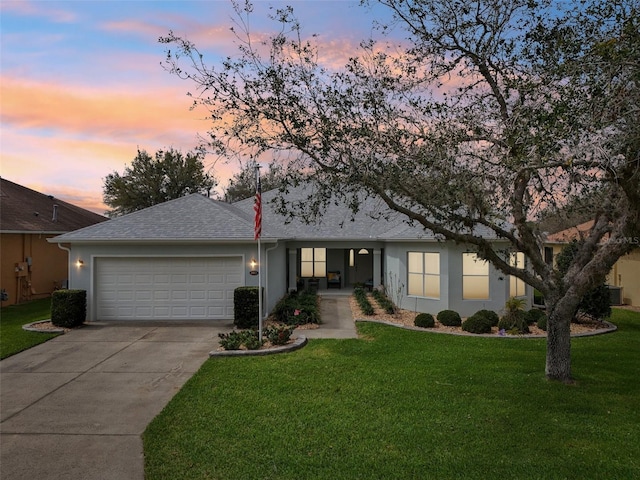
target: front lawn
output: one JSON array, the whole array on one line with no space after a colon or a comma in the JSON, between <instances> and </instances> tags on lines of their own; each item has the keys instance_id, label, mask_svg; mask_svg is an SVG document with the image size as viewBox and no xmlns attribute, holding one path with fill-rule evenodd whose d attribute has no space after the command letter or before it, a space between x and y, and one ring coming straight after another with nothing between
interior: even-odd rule
<instances>
[{"instance_id":1,"label":"front lawn","mask_svg":"<svg viewBox=\"0 0 640 480\"><path fill-rule=\"evenodd\" d=\"M311 340L306 348L292 353L263 357L217 358L207 361L147 429L144 435L146 479L399 479L422 478L447 479L530 479L640 478L640 358L640 314L615 309L612 321L620 327L617 333L573 340L575 385L569 386L544 380L545 339L472 338L415 332L377 324L358 323L361 339L339 340Z\"/></svg>"},{"instance_id":2,"label":"front lawn","mask_svg":"<svg viewBox=\"0 0 640 480\"><path fill-rule=\"evenodd\" d=\"M50 318L51 304L51 298L44 298L23 304L10 306L1 308L0 313L0 359L10 356L44 342L58 335L59 334L48 334L23 330L21 326L29 323Z\"/></svg>"}]
</instances>

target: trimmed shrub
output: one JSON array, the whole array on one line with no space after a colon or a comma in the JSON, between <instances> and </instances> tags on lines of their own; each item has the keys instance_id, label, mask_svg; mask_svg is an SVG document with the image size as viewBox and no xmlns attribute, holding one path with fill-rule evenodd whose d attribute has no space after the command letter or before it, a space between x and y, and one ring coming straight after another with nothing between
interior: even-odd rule
<instances>
[{"instance_id":1,"label":"trimmed shrub","mask_svg":"<svg viewBox=\"0 0 640 480\"><path fill-rule=\"evenodd\" d=\"M257 350L263 345L259 338L258 331L254 330L235 330L227 334L223 333L219 333L219 344L226 350L239 350L243 346L249 350Z\"/></svg>"},{"instance_id":2,"label":"trimmed shrub","mask_svg":"<svg viewBox=\"0 0 640 480\"><path fill-rule=\"evenodd\" d=\"M477 313L467 318L462 324L462 330L469 332L469 333L480 334L490 333L492 328L491 321L488 317L479 313Z\"/></svg>"},{"instance_id":3,"label":"trimmed shrub","mask_svg":"<svg viewBox=\"0 0 640 480\"><path fill-rule=\"evenodd\" d=\"M252 330L246 330L244 336L243 343L248 350L255 350L260 349L263 343L259 338L258 331Z\"/></svg>"},{"instance_id":4,"label":"trimmed shrub","mask_svg":"<svg viewBox=\"0 0 640 480\"><path fill-rule=\"evenodd\" d=\"M369 303L368 297L366 293L363 288L358 287L354 289L354 295L358 304L364 315L374 315L374 309L370 302Z\"/></svg>"},{"instance_id":5,"label":"trimmed shrub","mask_svg":"<svg viewBox=\"0 0 640 480\"><path fill-rule=\"evenodd\" d=\"M435 320L432 314L428 313L420 313L415 317L414 321L414 325L418 327L427 328L433 328L435 325Z\"/></svg>"},{"instance_id":6,"label":"trimmed shrub","mask_svg":"<svg viewBox=\"0 0 640 480\"><path fill-rule=\"evenodd\" d=\"M456 311L450 310L443 310L437 314L437 319L442 325L449 326L460 326L462 322L460 315Z\"/></svg>"},{"instance_id":7,"label":"trimmed shrub","mask_svg":"<svg viewBox=\"0 0 640 480\"><path fill-rule=\"evenodd\" d=\"M595 320L611 317L611 305L610 307L611 296L609 288L606 284L601 284L585 294L579 306L581 312Z\"/></svg>"},{"instance_id":8,"label":"trimmed shrub","mask_svg":"<svg viewBox=\"0 0 640 480\"><path fill-rule=\"evenodd\" d=\"M497 326L499 321L499 315L495 312L490 310L482 309L475 313L474 316L479 315L483 316L489 320L491 327Z\"/></svg>"},{"instance_id":9,"label":"trimmed shrub","mask_svg":"<svg viewBox=\"0 0 640 480\"><path fill-rule=\"evenodd\" d=\"M259 322L258 315L259 302L258 291L258 287L248 286L244 286L238 287L234 290L234 325L238 328L242 329L253 328L257 328Z\"/></svg>"},{"instance_id":10,"label":"trimmed shrub","mask_svg":"<svg viewBox=\"0 0 640 480\"><path fill-rule=\"evenodd\" d=\"M67 289L54 291L52 295L51 308L51 321L53 325L63 328L73 328L83 324L86 318L86 290L71 290Z\"/></svg>"},{"instance_id":11,"label":"trimmed shrub","mask_svg":"<svg viewBox=\"0 0 640 480\"><path fill-rule=\"evenodd\" d=\"M531 309L526 313L527 317L527 321L528 325L532 325L538 322L538 320L542 317L546 316L546 315L544 311L539 309L535 308Z\"/></svg>"},{"instance_id":12,"label":"trimmed shrub","mask_svg":"<svg viewBox=\"0 0 640 480\"><path fill-rule=\"evenodd\" d=\"M227 334L225 333L218 333L220 346L226 350L239 350L242 344L243 338L240 332L235 330Z\"/></svg>"},{"instance_id":13,"label":"trimmed shrub","mask_svg":"<svg viewBox=\"0 0 640 480\"><path fill-rule=\"evenodd\" d=\"M375 299L379 306L384 309L386 313L390 314L394 314L396 311L395 307L393 303L384 293L379 290L373 289L372 295Z\"/></svg>"},{"instance_id":14,"label":"trimmed shrub","mask_svg":"<svg viewBox=\"0 0 640 480\"><path fill-rule=\"evenodd\" d=\"M311 323L320 323L320 316L317 293L309 290L305 290L300 292L292 292L284 296L276 305L272 312L277 322L292 326L293 325L299 325Z\"/></svg>"},{"instance_id":15,"label":"trimmed shrub","mask_svg":"<svg viewBox=\"0 0 640 480\"><path fill-rule=\"evenodd\" d=\"M500 330L504 330L511 334L525 334L530 332L527 322L527 314L522 310L514 310L506 313L498 322L498 327Z\"/></svg>"},{"instance_id":16,"label":"trimmed shrub","mask_svg":"<svg viewBox=\"0 0 640 480\"><path fill-rule=\"evenodd\" d=\"M285 345L289 340L294 329L294 326L272 326L265 329L264 334L268 341L273 345Z\"/></svg>"},{"instance_id":17,"label":"trimmed shrub","mask_svg":"<svg viewBox=\"0 0 640 480\"><path fill-rule=\"evenodd\" d=\"M544 315L538 318L537 323L537 327L542 330L545 331L547 330L547 323L548 319L545 313Z\"/></svg>"}]
</instances>

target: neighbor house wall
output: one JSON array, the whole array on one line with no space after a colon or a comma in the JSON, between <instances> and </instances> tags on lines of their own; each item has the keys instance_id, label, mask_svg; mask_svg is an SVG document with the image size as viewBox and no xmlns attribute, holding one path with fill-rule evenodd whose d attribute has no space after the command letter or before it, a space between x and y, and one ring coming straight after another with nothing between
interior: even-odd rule
<instances>
[{"instance_id":1,"label":"neighbor house wall","mask_svg":"<svg viewBox=\"0 0 640 480\"><path fill-rule=\"evenodd\" d=\"M95 271L95 259L102 257L152 257L156 256L169 257L175 256L184 257L215 256L242 256L244 260L245 270L244 274L245 284L249 286L258 286L258 276L253 276L248 273L251 269L250 262L252 258L257 260L256 244L220 245L119 245L73 244L71 248L71 253L69 257L70 277L70 288L87 290L87 315L89 320L94 319L95 309L94 291ZM265 316L271 311L277 302L286 293L285 249L281 246L268 250L274 245L262 244L261 260L264 265L262 281L265 292L265 302L263 308ZM82 266L78 266L79 260L83 261Z\"/></svg>"},{"instance_id":2,"label":"neighbor house wall","mask_svg":"<svg viewBox=\"0 0 640 480\"><path fill-rule=\"evenodd\" d=\"M30 300L50 296L54 288L62 286L67 279L68 273L68 256L67 252L58 248L57 244L51 244L47 242L47 238L53 238L55 234L7 233L2 233L0 241L1 260L0 288L7 290L8 300L2 302L2 307ZM16 272L16 264L27 262L27 258L31 258L31 266L27 268L25 276L21 277L21 292L18 292L18 284Z\"/></svg>"},{"instance_id":3,"label":"neighbor house wall","mask_svg":"<svg viewBox=\"0 0 640 480\"><path fill-rule=\"evenodd\" d=\"M622 287L623 300L625 304L635 306L640 306L640 248L637 248L618 260L611 271L608 277L608 284L618 287Z\"/></svg>"}]
</instances>

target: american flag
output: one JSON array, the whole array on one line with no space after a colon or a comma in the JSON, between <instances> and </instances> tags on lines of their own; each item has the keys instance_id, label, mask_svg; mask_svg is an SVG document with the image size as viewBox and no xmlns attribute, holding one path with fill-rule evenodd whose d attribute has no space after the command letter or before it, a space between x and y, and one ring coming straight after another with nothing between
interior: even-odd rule
<instances>
[{"instance_id":1,"label":"american flag","mask_svg":"<svg viewBox=\"0 0 640 480\"><path fill-rule=\"evenodd\" d=\"M254 241L261 237L262 223L262 212L261 189L261 184L260 179L258 176L254 208L255 215L254 228Z\"/></svg>"}]
</instances>

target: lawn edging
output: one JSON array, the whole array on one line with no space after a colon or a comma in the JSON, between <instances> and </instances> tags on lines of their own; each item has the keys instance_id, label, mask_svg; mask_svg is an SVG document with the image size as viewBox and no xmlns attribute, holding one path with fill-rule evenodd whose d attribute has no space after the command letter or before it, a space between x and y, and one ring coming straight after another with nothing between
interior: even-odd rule
<instances>
[{"instance_id":1,"label":"lawn edging","mask_svg":"<svg viewBox=\"0 0 640 480\"><path fill-rule=\"evenodd\" d=\"M487 334L475 334L467 332L456 332L439 330L400 324L384 320L359 318L354 320L356 322L363 322L376 323L409 330L429 333L473 337L498 338L533 338L535 339L546 338L546 335L527 334L515 335L501 335L493 333ZM608 321L601 321L607 327L587 332L583 332L571 334L571 338L582 337L586 337L600 335L617 331L617 326Z\"/></svg>"},{"instance_id":2,"label":"lawn edging","mask_svg":"<svg viewBox=\"0 0 640 480\"><path fill-rule=\"evenodd\" d=\"M65 334L65 328L56 327L47 329L38 328L37 325L51 322L50 318L45 320L41 320L29 323L22 326L22 329L28 331L40 333L52 333Z\"/></svg>"},{"instance_id":3,"label":"lawn edging","mask_svg":"<svg viewBox=\"0 0 640 480\"><path fill-rule=\"evenodd\" d=\"M261 356L295 351L305 346L308 341L305 336L301 335L295 339L292 343L286 345L278 346L270 348L253 350L214 350L209 353L209 357L217 357L224 356L222 357L237 356Z\"/></svg>"}]
</instances>

